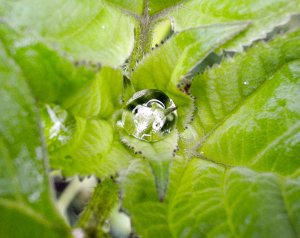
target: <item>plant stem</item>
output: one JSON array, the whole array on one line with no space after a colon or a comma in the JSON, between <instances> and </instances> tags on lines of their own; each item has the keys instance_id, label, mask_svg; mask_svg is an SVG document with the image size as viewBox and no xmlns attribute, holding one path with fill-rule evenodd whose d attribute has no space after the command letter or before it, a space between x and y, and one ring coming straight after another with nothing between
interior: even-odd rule
<instances>
[{"instance_id":1,"label":"plant stem","mask_svg":"<svg viewBox=\"0 0 300 238\"><path fill-rule=\"evenodd\" d=\"M148 10L149 4L148 0L144 0L144 6L143 15L137 18L136 18L138 23L137 27L135 29L135 44L133 52L130 59L128 68L129 72L130 75L132 70L133 71L136 65L144 56L146 54L150 51L151 47L153 28L152 20L148 13Z\"/></svg>"}]
</instances>

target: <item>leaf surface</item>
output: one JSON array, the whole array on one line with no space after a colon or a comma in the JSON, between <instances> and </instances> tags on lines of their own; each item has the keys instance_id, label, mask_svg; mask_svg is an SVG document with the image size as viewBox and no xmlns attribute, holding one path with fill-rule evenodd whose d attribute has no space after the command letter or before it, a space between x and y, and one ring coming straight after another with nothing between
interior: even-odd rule
<instances>
[{"instance_id":1,"label":"leaf surface","mask_svg":"<svg viewBox=\"0 0 300 238\"><path fill-rule=\"evenodd\" d=\"M165 237L300 237L300 218L299 214L300 186L299 181L300 161L299 153L300 89L299 32L295 32L283 37L280 37L269 43L260 43L246 52L224 60L221 64L209 69L194 79L191 90L196 99L197 112L192 128L192 138L198 138L197 151L191 159L176 157L173 161L170 173L169 185L165 200L161 203L155 196L155 183L150 176L151 170L147 164L142 161L134 161L127 172L119 178L123 188L124 206L131 215L135 230L142 237L152 237L160 234ZM188 151L191 147L182 147ZM186 154L184 150L180 154Z\"/></svg>"},{"instance_id":2,"label":"leaf surface","mask_svg":"<svg viewBox=\"0 0 300 238\"><path fill-rule=\"evenodd\" d=\"M246 168L226 168L197 159L192 159L187 166L184 159L177 158L171 171L171 183L169 187L166 199L163 203L159 202L155 194L154 182L151 178L151 171L145 162L136 161L130 166L129 171L120 178L123 188L124 206L130 213L135 231L142 237L216 237L220 236L233 237L251 237L259 235L259 237L299 237L300 233L299 225L300 221L298 204L300 187L299 176L283 178L272 173L258 173Z\"/></svg>"},{"instance_id":3,"label":"leaf surface","mask_svg":"<svg viewBox=\"0 0 300 238\"><path fill-rule=\"evenodd\" d=\"M240 21L246 21L251 22L251 24L247 31L244 32L231 42L224 46L224 48L232 50L242 50L242 46L251 44L254 40L266 37L267 33L272 31L274 27L286 23L292 14L296 14L300 12L300 5L298 0L292 0L288 1L284 0L254 1L247 1L213 0L202 1L198 0L193 0L189 1L185 1L171 12L169 13L174 19L175 23L174 25L175 31L181 31L188 28L219 23L226 23Z\"/></svg>"},{"instance_id":4,"label":"leaf surface","mask_svg":"<svg viewBox=\"0 0 300 238\"><path fill-rule=\"evenodd\" d=\"M297 170L299 166L299 130L298 126L300 117L299 96L300 89L299 84L300 77L299 66L299 31L285 38L279 38L269 44L260 44L247 52L231 59L226 60L220 65L208 71L196 78L192 87L193 94L198 96L196 103L198 109L197 116L200 122L198 130L206 136L199 145L198 151L205 157L230 165L243 165L262 171L274 171L287 175Z\"/></svg>"},{"instance_id":5,"label":"leaf surface","mask_svg":"<svg viewBox=\"0 0 300 238\"><path fill-rule=\"evenodd\" d=\"M193 104L191 98L184 93L179 91L178 87L180 87L179 83L183 80L188 72L205 58L209 53L228 40L233 37L245 28L246 24L234 24L232 25L218 25L188 30L177 34L163 45L147 56L142 61L137 67L132 76L132 81L136 90L149 89L158 89L166 93L175 103L178 108L179 126L181 130L189 120L193 111Z\"/></svg>"},{"instance_id":6,"label":"leaf surface","mask_svg":"<svg viewBox=\"0 0 300 238\"><path fill-rule=\"evenodd\" d=\"M47 138L48 146L51 160L50 160L52 168L61 169L64 174L68 176L72 176L77 174L84 175L94 174L100 178L115 174L118 170L127 166L131 156L129 152L125 149L119 141L118 134L114 133L113 127L109 121L98 119L75 117L63 109L47 105L43 113L45 123L44 128Z\"/></svg>"},{"instance_id":7,"label":"leaf surface","mask_svg":"<svg viewBox=\"0 0 300 238\"><path fill-rule=\"evenodd\" d=\"M38 118L36 105L29 88L20 70L6 50L1 39L0 44L0 78L1 84L0 95L1 99L0 104L1 111L0 122L0 199L0 225L1 235L5 237L69 237L70 235L67 227L54 206L53 195L50 189L48 178L46 174L47 170L47 154L44 145Z\"/></svg>"},{"instance_id":8,"label":"leaf surface","mask_svg":"<svg viewBox=\"0 0 300 238\"><path fill-rule=\"evenodd\" d=\"M126 60L133 48L133 24L129 17L114 8L108 6L101 1L91 1L85 2L79 1L57 0L48 2L36 0L24 0L20 1L0 1L1 11L2 18L19 29L28 31L32 37L40 38L41 37L52 46L61 51L65 52L75 60L86 60L96 62L100 62L104 65L113 66L119 66Z\"/></svg>"}]
</instances>

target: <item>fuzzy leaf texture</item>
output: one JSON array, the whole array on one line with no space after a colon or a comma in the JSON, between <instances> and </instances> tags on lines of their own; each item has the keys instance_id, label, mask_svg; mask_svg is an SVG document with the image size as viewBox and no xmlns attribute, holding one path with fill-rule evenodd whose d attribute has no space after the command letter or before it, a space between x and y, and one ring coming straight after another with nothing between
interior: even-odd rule
<instances>
[{"instance_id":1,"label":"fuzzy leaf texture","mask_svg":"<svg viewBox=\"0 0 300 238\"><path fill-rule=\"evenodd\" d=\"M194 157L189 159L177 156L170 171L170 182L164 203L157 201L153 178L150 177L151 170L144 161L135 161L120 179L123 189L124 206L132 217L133 225L137 233L142 237L285 237L300 237L300 209L299 205L300 195L300 163L299 132L300 110L299 98L300 92L300 54L299 50L300 32L296 32L286 36L278 38L269 43L260 43L246 52L227 60L198 76L192 84L192 93L197 97L196 102L198 109L196 116L195 131L199 131L199 138Z\"/></svg>"},{"instance_id":2,"label":"fuzzy leaf texture","mask_svg":"<svg viewBox=\"0 0 300 238\"><path fill-rule=\"evenodd\" d=\"M6 237L70 237L68 227L59 215L54 205L53 196L49 183L47 172L47 155L37 114L37 108L33 97L27 83L24 78L20 69L11 57L5 47L1 38L0 45L0 80L1 84L0 95L0 107L1 109L0 124L0 224L1 236Z\"/></svg>"},{"instance_id":3,"label":"fuzzy leaf texture","mask_svg":"<svg viewBox=\"0 0 300 238\"><path fill-rule=\"evenodd\" d=\"M49 1L32 0L12 1L0 0L0 16L12 25L18 29L25 30L35 37L41 38L54 48L66 54L74 60L86 60L94 62L100 62L104 65L111 66L120 66L130 54L133 47L133 23L128 17L117 10L108 6L102 1L87 1L89 2L63 0ZM26 42L20 42L20 44L26 44Z\"/></svg>"}]
</instances>

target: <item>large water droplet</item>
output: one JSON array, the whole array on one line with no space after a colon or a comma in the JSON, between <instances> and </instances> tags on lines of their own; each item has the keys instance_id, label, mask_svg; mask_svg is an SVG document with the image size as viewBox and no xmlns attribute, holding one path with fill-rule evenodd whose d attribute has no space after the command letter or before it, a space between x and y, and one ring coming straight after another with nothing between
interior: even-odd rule
<instances>
[{"instance_id":1,"label":"large water droplet","mask_svg":"<svg viewBox=\"0 0 300 238\"><path fill-rule=\"evenodd\" d=\"M163 139L165 135L170 133L175 126L177 117L176 107L174 103L166 94L161 91L154 89L148 89L137 92L133 96L126 104L126 107L122 115L122 120L118 123L128 134L133 136L139 139L152 142L157 141Z\"/></svg>"}]
</instances>

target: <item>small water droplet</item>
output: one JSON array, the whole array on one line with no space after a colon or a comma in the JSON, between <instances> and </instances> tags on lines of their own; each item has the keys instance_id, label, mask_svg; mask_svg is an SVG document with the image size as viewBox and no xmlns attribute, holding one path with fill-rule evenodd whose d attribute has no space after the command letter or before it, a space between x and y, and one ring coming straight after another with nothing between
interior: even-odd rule
<instances>
[{"instance_id":1,"label":"small water droplet","mask_svg":"<svg viewBox=\"0 0 300 238\"><path fill-rule=\"evenodd\" d=\"M40 195L40 192L38 191L36 191L32 193L28 198L29 201L33 203L34 202L35 202L39 199Z\"/></svg>"},{"instance_id":2,"label":"small water droplet","mask_svg":"<svg viewBox=\"0 0 300 238\"><path fill-rule=\"evenodd\" d=\"M177 117L176 107L173 101L164 93L158 90L152 89L140 91L134 94L132 98L127 102L126 107L122 115L122 120L116 124L120 126L125 129L128 134L133 136L136 138L147 141L152 142L160 140L167 134L169 134L174 127L176 123Z\"/></svg>"},{"instance_id":3,"label":"small water droplet","mask_svg":"<svg viewBox=\"0 0 300 238\"><path fill-rule=\"evenodd\" d=\"M249 85L249 82L248 81L244 81L243 84L245 85Z\"/></svg>"},{"instance_id":4,"label":"small water droplet","mask_svg":"<svg viewBox=\"0 0 300 238\"><path fill-rule=\"evenodd\" d=\"M106 233L108 233L110 229L110 224L108 220L106 220L103 225L102 228L102 230Z\"/></svg>"},{"instance_id":5,"label":"small water droplet","mask_svg":"<svg viewBox=\"0 0 300 238\"><path fill-rule=\"evenodd\" d=\"M38 160L42 160L43 158L43 150L41 146L38 146L38 148L37 146L35 150L36 154Z\"/></svg>"}]
</instances>

